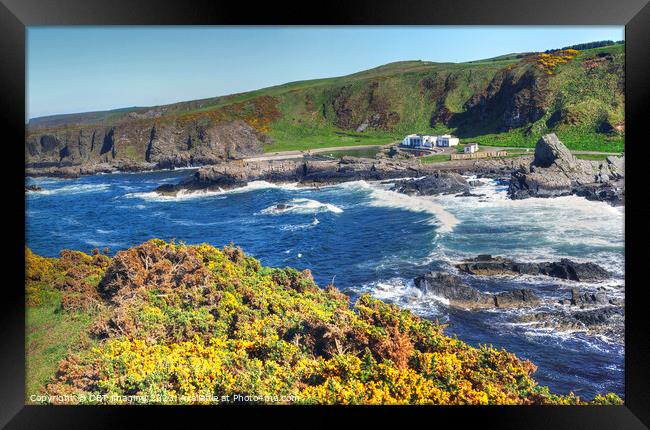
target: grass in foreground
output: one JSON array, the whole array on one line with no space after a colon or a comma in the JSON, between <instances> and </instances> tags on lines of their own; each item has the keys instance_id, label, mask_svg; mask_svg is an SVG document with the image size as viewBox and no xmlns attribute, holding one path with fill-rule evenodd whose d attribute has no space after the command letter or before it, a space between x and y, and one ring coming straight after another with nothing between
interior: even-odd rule
<instances>
[{"instance_id":1,"label":"grass in foreground","mask_svg":"<svg viewBox=\"0 0 650 430\"><path fill-rule=\"evenodd\" d=\"M349 298L330 285L321 290L314 282L310 272L265 267L235 247L216 248L208 245L186 246L155 239L117 254L112 260L100 254L92 256L64 250L60 259L44 259L27 252L27 306L38 306L43 295L58 300L61 314L84 312L93 317L88 328L65 325L71 336L80 331L96 343L68 352L44 390L51 396L74 395L79 403L141 403L218 403L222 396L249 395L263 396L261 402L345 404L585 404L577 395L558 396L534 382L535 365L501 349L484 346L476 348L443 333L446 326L416 317L410 312L365 295L350 307ZM35 335L45 329L39 319L28 313L27 329ZM620 397L610 394L594 398L591 404L621 404ZM43 350L30 350L30 361L43 360ZM52 403L66 402L59 397L50 397Z\"/></svg>"},{"instance_id":2,"label":"grass in foreground","mask_svg":"<svg viewBox=\"0 0 650 430\"><path fill-rule=\"evenodd\" d=\"M603 161L610 155L606 154L574 154L576 158L587 160L599 161Z\"/></svg>"},{"instance_id":3,"label":"grass in foreground","mask_svg":"<svg viewBox=\"0 0 650 430\"><path fill-rule=\"evenodd\" d=\"M449 154L434 154L436 155L424 156L420 157L419 159L422 163L426 164L443 162L452 160L451 159L451 155Z\"/></svg>"}]
</instances>

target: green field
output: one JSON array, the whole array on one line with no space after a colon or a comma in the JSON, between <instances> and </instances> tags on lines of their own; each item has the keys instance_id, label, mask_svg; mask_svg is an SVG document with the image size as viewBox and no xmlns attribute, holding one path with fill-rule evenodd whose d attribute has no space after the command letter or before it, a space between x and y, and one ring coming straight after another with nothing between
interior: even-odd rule
<instances>
[{"instance_id":1,"label":"green field","mask_svg":"<svg viewBox=\"0 0 650 430\"><path fill-rule=\"evenodd\" d=\"M580 159L590 160L597 161L602 161L606 159L608 155L606 154L575 154L576 157Z\"/></svg>"},{"instance_id":2,"label":"green field","mask_svg":"<svg viewBox=\"0 0 650 430\"><path fill-rule=\"evenodd\" d=\"M294 129L280 125L279 127L272 130L269 134L274 140L273 144L263 146L265 152L275 152L295 150L305 150L323 148L349 146L372 145L384 145L397 142L399 136L395 134L346 132L333 129L320 129L314 130Z\"/></svg>"},{"instance_id":3,"label":"green field","mask_svg":"<svg viewBox=\"0 0 650 430\"><path fill-rule=\"evenodd\" d=\"M422 157L418 159L420 159L422 163L426 164L450 161L451 157L449 154L435 154L437 155L425 156Z\"/></svg>"}]
</instances>

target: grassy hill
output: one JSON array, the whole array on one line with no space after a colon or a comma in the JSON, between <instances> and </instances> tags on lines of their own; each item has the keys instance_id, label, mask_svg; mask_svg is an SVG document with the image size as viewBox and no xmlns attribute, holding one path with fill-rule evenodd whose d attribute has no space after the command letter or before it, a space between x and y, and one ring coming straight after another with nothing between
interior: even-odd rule
<instances>
[{"instance_id":1,"label":"grassy hill","mask_svg":"<svg viewBox=\"0 0 650 430\"><path fill-rule=\"evenodd\" d=\"M261 396L252 403L351 404L586 404L574 395L555 395L532 379L537 366L508 352L487 346L473 347L444 334L444 327L364 294L352 307L348 298L333 286L319 288L308 271L265 267L233 246L220 249L207 245L188 246L155 239L110 257L96 251L93 256L65 249L59 258L43 258L26 251L27 346L27 398L29 403L142 403L185 404L220 403L225 396ZM614 394L597 395L590 404L621 404L621 399Z\"/></svg>"},{"instance_id":2,"label":"grassy hill","mask_svg":"<svg viewBox=\"0 0 650 430\"><path fill-rule=\"evenodd\" d=\"M272 138L272 143L265 145L265 151L273 151L347 145L387 143L399 140L407 133L452 133L466 140L476 141L484 145L533 146L540 135L554 131L569 148L617 152L623 150L624 134L624 44L614 44L580 51L564 50L541 53L509 54L489 59L464 63L437 63L421 61L401 61L342 77L294 82L244 93L147 108L138 108L40 118L30 121L27 134L40 134L54 130L113 126L126 123L154 127L161 124L201 125L227 120L240 119Z\"/></svg>"}]
</instances>

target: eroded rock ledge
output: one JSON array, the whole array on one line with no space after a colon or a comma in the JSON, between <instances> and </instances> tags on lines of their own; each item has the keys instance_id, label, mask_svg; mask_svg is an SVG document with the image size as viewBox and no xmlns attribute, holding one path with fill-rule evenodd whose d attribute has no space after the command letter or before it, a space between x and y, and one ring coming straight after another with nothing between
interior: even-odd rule
<instances>
[{"instance_id":1,"label":"eroded rock ledge","mask_svg":"<svg viewBox=\"0 0 650 430\"><path fill-rule=\"evenodd\" d=\"M523 262L515 262L514 260L503 257L494 257L490 255L480 255L474 258L455 265L461 271L475 275L511 275L515 274L526 275L543 275L568 280L584 282L600 281L610 278L609 272L598 265L590 262L584 263L575 262L569 259L562 259L556 262L543 262L539 263Z\"/></svg>"}]
</instances>

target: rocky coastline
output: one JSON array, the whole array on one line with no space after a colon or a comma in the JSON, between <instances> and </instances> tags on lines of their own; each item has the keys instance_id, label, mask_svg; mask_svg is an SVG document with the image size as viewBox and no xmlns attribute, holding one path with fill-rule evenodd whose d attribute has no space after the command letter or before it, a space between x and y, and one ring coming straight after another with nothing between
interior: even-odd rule
<instances>
[{"instance_id":1,"label":"rocky coastline","mask_svg":"<svg viewBox=\"0 0 650 430\"><path fill-rule=\"evenodd\" d=\"M582 196L590 200L605 201L615 206L624 205L624 157L609 156L602 162L577 159L558 138L555 134L543 135L537 143L533 160L528 166L524 165L512 172L508 192L509 196L514 199L523 199L533 197L554 197L572 195Z\"/></svg>"},{"instance_id":2,"label":"rocky coastline","mask_svg":"<svg viewBox=\"0 0 650 430\"><path fill-rule=\"evenodd\" d=\"M391 190L410 195L456 194L460 196L481 196L471 192L471 188L479 185L475 180L470 183L462 176L471 175L484 178L499 179L508 183L508 196L513 199L542 198L576 195L590 200L603 201L615 206L624 205L625 176L624 157L609 156L603 162L577 159L553 133L539 139L536 145L534 156L471 160L456 160L443 163L426 164L415 158L398 157L399 152L387 152L386 156L374 159L345 156L337 160L300 159L266 160L228 159L221 154L204 154L203 158L173 152L154 161L108 160L98 162L67 165L53 162L31 163L26 166L26 176L76 177L104 173L148 171L184 167L195 167L199 169L193 176L176 184L159 186L155 191L164 195L174 195L181 192L226 190L244 186L251 181L285 182L308 186L331 184L360 180L373 181L396 181ZM241 154L253 151L247 147Z\"/></svg>"},{"instance_id":3,"label":"rocky coastline","mask_svg":"<svg viewBox=\"0 0 650 430\"><path fill-rule=\"evenodd\" d=\"M622 341L624 336L624 300L612 296L605 287L573 287L567 295L558 299L540 298L531 287L492 293L484 292L467 284L460 276L442 271L433 271L414 278L414 285L426 294L431 294L447 301L449 306L471 311L522 308L534 309L523 314L515 315L515 322L529 325L536 328L564 331L579 331L594 335L606 335L618 341ZM609 272L594 263L578 263L563 258L559 262L527 263L516 262L506 258L482 255L455 265L459 272L472 276L508 275L512 276L531 275L544 275L575 282L593 281L601 281L609 278Z\"/></svg>"},{"instance_id":4,"label":"rocky coastline","mask_svg":"<svg viewBox=\"0 0 650 430\"><path fill-rule=\"evenodd\" d=\"M277 183L296 183L306 186L334 184L358 180L373 181L397 180L395 190L406 194L429 195L441 193L467 191L469 186L461 174L472 167L466 163L452 166L440 166L432 164L423 164L418 161L382 159L370 159L345 156L338 160L288 160L266 161L231 161L201 168L191 177L177 184L166 184L156 188L157 192L166 195L174 195L181 192L226 190L244 186L251 181L265 181ZM512 167L512 160L490 160L478 166L488 172L504 174Z\"/></svg>"},{"instance_id":5,"label":"rocky coastline","mask_svg":"<svg viewBox=\"0 0 650 430\"><path fill-rule=\"evenodd\" d=\"M165 195L174 195L181 192L226 190L243 186L252 181L285 182L308 186L339 183L358 180L375 181L396 181L391 190L410 195L457 194L461 196L478 196L470 191L477 183L468 183L463 175L500 179L508 183L508 196L513 199L523 199L533 197L553 197L575 195L591 200L604 201L615 206L624 204L624 157L609 157L603 162L576 159L553 133L542 137L537 143L534 157L526 156L507 158L479 160L462 160L443 163L425 164L416 159L381 158L377 159L356 158L347 156L337 160L287 160L247 161L243 160L224 162L202 168L191 177L177 184L160 186L156 191Z\"/></svg>"}]
</instances>

